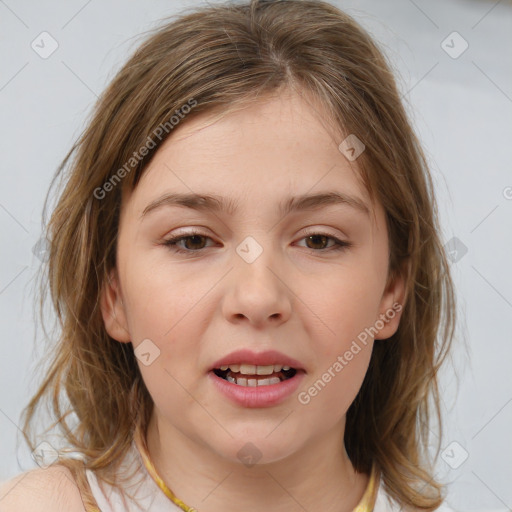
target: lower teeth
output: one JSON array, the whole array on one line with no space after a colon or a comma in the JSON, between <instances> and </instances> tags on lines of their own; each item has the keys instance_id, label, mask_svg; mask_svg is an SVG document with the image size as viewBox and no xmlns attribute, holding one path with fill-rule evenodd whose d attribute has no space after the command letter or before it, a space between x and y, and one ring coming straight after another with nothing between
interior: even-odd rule
<instances>
[{"instance_id":1,"label":"lower teeth","mask_svg":"<svg viewBox=\"0 0 512 512\"><path fill-rule=\"evenodd\" d=\"M268 379L260 379L248 378L250 379L239 377L241 378L235 378L229 375L225 378L230 382L241 386L248 387L257 387L261 386L277 384L281 382L281 379L278 377L272 377Z\"/></svg>"}]
</instances>

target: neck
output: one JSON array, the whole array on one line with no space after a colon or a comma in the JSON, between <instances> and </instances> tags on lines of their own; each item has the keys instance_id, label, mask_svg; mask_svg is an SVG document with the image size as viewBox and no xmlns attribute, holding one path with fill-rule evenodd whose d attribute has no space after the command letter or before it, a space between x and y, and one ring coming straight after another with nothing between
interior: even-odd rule
<instances>
[{"instance_id":1,"label":"neck","mask_svg":"<svg viewBox=\"0 0 512 512\"><path fill-rule=\"evenodd\" d=\"M160 476L176 496L189 506L201 512L212 512L225 511L227 506L236 508L238 503L247 512L266 510L270 512L303 512L307 510L321 510L325 512L352 512L361 499L368 483L369 476L355 472L343 444L344 424L314 440L300 450L281 460L265 464L246 465L226 459L206 446L197 443L172 426L159 420L153 411L147 434L147 446L151 460Z\"/></svg>"}]
</instances>

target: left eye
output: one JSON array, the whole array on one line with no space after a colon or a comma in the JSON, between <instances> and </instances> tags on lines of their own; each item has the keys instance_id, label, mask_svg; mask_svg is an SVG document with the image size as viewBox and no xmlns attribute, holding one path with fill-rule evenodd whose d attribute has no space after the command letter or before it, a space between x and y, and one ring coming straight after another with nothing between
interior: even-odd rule
<instances>
[{"instance_id":1,"label":"left eye","mask_svg":"<svg viewBox=\"0 0 512 512\"><path fill-rule=\"evenodd\" d=\"M163 245L178 253L189 253L198 252L206 247L204 245L201 240L211 239L211 238L200 233L191 233L187 235L178 235L165 240L162 244ZM322 247L307 247L316 252L330 250L341 250L350 247L352 244L348 242L339 240L335 237L325 234L317 233L307 235L300 240L306 240L306 243L312 242L315 245L322 245ZM325 247L329 240L333 240L333 244L329 247ZM185 244L184 249L179 244L183 242Z\"/></svg>"},{"instance_id":2,"label":"left eye","mask_svg":"<svg viewBox=\"0 0 512 512\"><path fill-rule=\"evenodd\" d=\"M333 240L333 244L329 247L320 247L321 250L329 249L336 250L341 250L351 246L351 243L344 241L342 241L335 237L325 234L318 233L316 234L310 234L301 240L313 242L313 244L318 244L322 245L329 240ZM312 247L307 247L314 250L318 248Z\"/></svg>"}]
</instances>

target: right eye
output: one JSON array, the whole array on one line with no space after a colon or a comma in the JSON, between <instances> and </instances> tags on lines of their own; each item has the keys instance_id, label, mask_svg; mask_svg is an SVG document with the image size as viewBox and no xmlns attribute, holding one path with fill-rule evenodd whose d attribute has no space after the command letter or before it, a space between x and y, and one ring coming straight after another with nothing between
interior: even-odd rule
<instances>
[{"instance_id":1,"label":"right eye","mask_svg":"<svg viewBox=\"0 0 512 512\"><path fill-rule=\"evenodd\" d=\"M187 234L182 234L171 237L165 240L161 245L167 246L169 249L178 253L183 253L187 254L195 252L198 252L204 248L204 245L201 241L201 239L211 239L211 238L198 232L192 232ZM182 246L178 246L179 243L183 242L187 243L190 239L191 243L188 247L182 248ZM197 247L198 244L202 247ZM192 248L189 247L192 245Z\"/></svg>"}]
</instances>

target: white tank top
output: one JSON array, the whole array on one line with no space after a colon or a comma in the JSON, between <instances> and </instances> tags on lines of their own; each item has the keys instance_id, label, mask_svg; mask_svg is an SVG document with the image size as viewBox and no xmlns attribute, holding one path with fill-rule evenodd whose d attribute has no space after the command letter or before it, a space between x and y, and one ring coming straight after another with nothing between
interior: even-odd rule
<instances>
[{"instance_id":1,"label":"white tank top","mask_svg":"<svg viewBox=\"0 0 512 512\"><path fill-rule=\"evenodd\" d=\"M123 488L135 499L123 498L117 489L102 481L101 486L93 470L86 470L86 475L93 495L101 512L179 512L187 509L176 504L165 494L145 467L143 460L134 440L131 448L128 452L121 466L121 474L128 475L127 471L134 475ZM403 510L384 490L379 477L376 481L377 488L376 499L373 510L359 506L355 508L353 512L399 512ZM443 504L437 511L441 512L454 512ZM132 472L136 468L135 474Z\"/></svg>"},{"instance_id":2,"label":"white tank top","mask_svg":"<svg viewBox=\"0 0 512 512\"><path fill-rule=\"evenodd\" d=\"M136 471L133 476L123 488L129 494L135 498L123 497L117 489L103 481L99 482L93 470L86 469L86 474L92 493L101 512L175 512L183 510L171 501L147 472L134 441L132 447L127 453L119 472L124 476L132 473L135 467Z\"/></svg>"}]
</instances>

